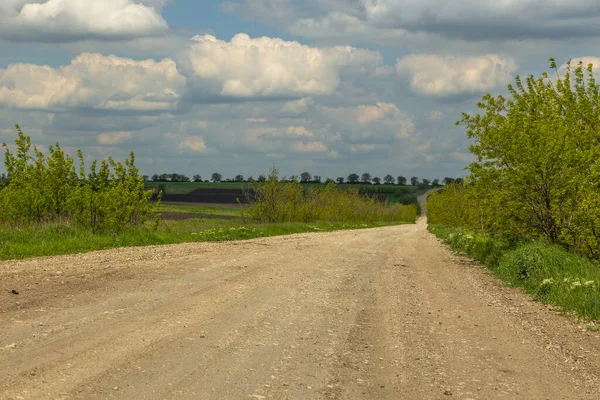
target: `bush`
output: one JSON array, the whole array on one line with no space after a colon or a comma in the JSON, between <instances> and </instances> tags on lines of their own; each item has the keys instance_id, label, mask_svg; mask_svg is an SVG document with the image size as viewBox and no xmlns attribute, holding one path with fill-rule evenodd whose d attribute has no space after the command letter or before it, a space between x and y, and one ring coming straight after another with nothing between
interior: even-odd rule
<instances>
[{"instance_id":1,"label":"bush","mask_svg":"<svg viewBox=\"0 0 600 400\"><path fill-rule=\"evenodd\" d=\"M136 167L133 153L122 163L116 162L111 158L102 161L98 170L97 162L93 161L87 177L82 152L78 150L79 174L75 168L74 159L63 152L58 143L48 148L50 153L47 157L34 146L33 150L35 157L30 155L31 141L17 125L16 154L12 153L4 142L5 156L5 164L8 176L8 184L0 192L0 224L11 226L47 222L72 221L79 225L96 230L118 230L126 227L144 224L158 205L149 203L152 191L144 191L144 183Z\"/></svg>"},{"instance_id":2,"label":"bush","mask_svg":"<svg viewBox=\"0 0 600 400\"><path fill-rule=\"evenodd\" d=\"M278 179L277 170L272 170L267 181L256 188L255 197L252 201L248 215L251 220L258 222L308 222L317 221L340 222L373 222L377 221L386 222L396 221L401 222L415 222L418 209L413 205L408 206L399 204L391 205L377 202L375 199L362 197L356 189L341 190L337 189L336 184L331 182L324 187L320 186L304 187L296 181L288 182L283 182Z\"/></svg>"}]
</instances>

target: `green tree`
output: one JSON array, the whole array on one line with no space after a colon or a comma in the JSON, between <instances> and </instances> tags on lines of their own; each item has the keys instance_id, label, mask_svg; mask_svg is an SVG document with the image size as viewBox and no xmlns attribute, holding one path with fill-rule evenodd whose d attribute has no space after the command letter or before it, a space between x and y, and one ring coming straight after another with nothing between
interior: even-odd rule
<instances>
[{"instance_id":1,"label":"green tree","mask_svg":"<svg viewBox=\"0 0 600 400\"><path fill-rule=\"evenodd\" d=\"M302 172L300 175L300 182L303 183L307 183L312 180L312 175L308 172Z\"/></svg>"},{"instance_id":2,"label":"green tree","mask_svg":"<svg viewBox=\"0 0 600 400\"><path fill-rule=\"evenodd\" d=\"M412 186L414 186L418 185L419 181L419 178L417 177L411 177L410 181Z\"/></svg>"},{"instance_id":3,"label":"green tree","mask_svg":"<svg viewBox=\"0 0 600 400\"><path fill-rule=\"evenodd\" d=\"M339 184L343 184L344 182L344 178L342 177L338 177L337 176L336 181Z\"/></svg>"},{"instance_id":4,"label":"green tree","mask_svg":"<svg viewBox=\"0 0 600 400\"><path fill-rule=\"evenodd\" d=\"M390 185L394 184L394 180L395 181L392 175L388 174L386 175L385 175L383 180L386 185Z\"/></svg>"},{"instance_id":5,"label":"green tree","mask_svg":"<svg viewBox=\"0 0 600 400\"><path fill-rule=\"evenodd\" d=\"M347 177L347 182L351 184L354 184L359 182L359 178L358 174L352 173Z\"/></svg>"},{"instance_id":6,"label":"green tree","mask_svg":"<svg viewBox=\"0 0 600 400\"><path fill-rule=\"evenodd\" d=\"M361 175L361 179L362 183L367 184L369 184L371 181L371 174L367 172L366 172Z\"/></svg>"},{"instance_id":7,"label":"green tree","mask_svg":"<svg viewBox=\"0 0 600 400\"><path fill-rule=\"evenodd\" d=\"M556 78L551 79L547 72L538 77L530 76L523 81L519 76L508 88L510 97L485 95L478 104L481 114L473 115L465 113L457 124L464 124L469 138L473 140L470 150L478 159L468 167L470 173L463 188L472 187L470 196L480 212L480 228L521 236L540 237L569 247L592 258L600 258L600 135L600 90L594 78L591 63L586 69L580 61L575 69L569 60L563 69L559 69L554 60L550 58L550 67Z\"/></svg>"},{"instance_id":8,"label":"green tree","mask_svg":"<svg viewBox=\"0 0 600 400\"><path fill-rule=\"evenodd\" d=\"M222 181L222 175L220 173L214 172L216 173L212 173L211 178L212 181L217 183Z\"/></svg>"},{"instance_id":9,"label":"green tree","mask_svg":"<svg viewBox=\"0 0 600 400\"><path fill-rule=\"evenodd\" d=\"M407 178L403 176L398 176L397 179L397 184L402 186L406 185L407 181Z\"/></svg>"}]
</instances>

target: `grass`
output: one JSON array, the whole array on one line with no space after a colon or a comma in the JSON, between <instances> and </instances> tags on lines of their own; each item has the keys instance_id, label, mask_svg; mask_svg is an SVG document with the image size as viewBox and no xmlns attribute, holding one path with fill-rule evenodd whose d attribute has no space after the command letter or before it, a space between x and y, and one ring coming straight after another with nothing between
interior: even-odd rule
<instances>
[{"instance_id":1,"label":"grass","mask_svg":"<svg viewBox=\"0 0 600 400\"><path fill-rule=\"evenodd\" d=\"M600 320L600 268L591 262L559 246L537 241L505 237L486 233L475 233L456 228L450 228L431 224L428 229L449 244L454 250L466 254L485 265L498 277L510 285L521 288L538 300L565 312L573 312L580 317L589 320Z\"/></svg>"},{"instance_id":2,"label":"grass","mask_svg":"<svg viewBox=\"0 0 600 400\"><path fill-rule=\"evenodd\" d=\"M209 206L190 204L191 205L183 204L168 204L162 203L159 208L159 212L185 212L199 214L221 215L232 216L241 216L241 210L239 206L232 206L230 207L218 205L213 206Z\"/></svg>"},{"instance_id":3,"label":"grass","mask_svg":"<svg viewBox=\"0 0 600 400\"><path fill-rule=\"evenodd\" d=\"M48 224L22 228L0 229L0 259L4 260L78 253L121 247L169 244L194 242L243 240L255 238L306 232L324 232L338 230L367 228L394 225L390 223L351 224L345 223L287 223L265 224L242 223L236 220L214 219L189 219L178 221L165 221L155 232L148 227L127 229L117 233L100 233L94 234L90 230L67 224Z\"/></svg>"}]
</instances>

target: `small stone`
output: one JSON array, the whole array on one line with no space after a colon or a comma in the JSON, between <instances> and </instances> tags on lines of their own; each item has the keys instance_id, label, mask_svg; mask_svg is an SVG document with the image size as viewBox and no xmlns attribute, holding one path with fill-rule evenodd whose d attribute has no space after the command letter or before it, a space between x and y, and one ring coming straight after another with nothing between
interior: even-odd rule
<instances>
[{"instance_id":1,"label":"small stone","mask_svg":"<svg viewBox=\"0 0 600 400\"><path fill-rule=\"evenodd\" d=\"M445 395L449 395L449 396L453 394L451 390L450 389L446 389L443 393Z\"/></svg>"}]
</instances>

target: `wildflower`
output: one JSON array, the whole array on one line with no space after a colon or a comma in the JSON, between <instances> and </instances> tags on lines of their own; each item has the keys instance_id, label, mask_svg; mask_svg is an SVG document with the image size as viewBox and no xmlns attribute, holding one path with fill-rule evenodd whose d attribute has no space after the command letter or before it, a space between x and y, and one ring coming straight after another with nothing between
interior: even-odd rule
<instances>
[{"instance_id":1,"label":"wildflower","mask_svg":"<svg viewBox=\"0 0 600 400\"><path fill-rule=\"evenodd\" d=\"M571 285L571 290L574 290L582 286L580 281L574 281Z\"/></svg>"},{"instance_id":2,"label":"wildflower","mask_svg":"<svg viewBox=\"0 0 600 400\"><path fill-rule=\"evenodd\" d=\"M545 286L552 285L554 282L555 281L551 278L546 278L548 279L544 279L541 283L540 286Z\"/></svg>"},{"instance_id":3,"label":"wildflower","mask_svg":"<svg viewBox=\"0 0 600 400\"><path fill-rule=\"evenodd\" d=\"M592 286L594 285L595 281L591 280L590 281L586 281L583 285L587 287Z\"/></svg>"}]
</instances>

